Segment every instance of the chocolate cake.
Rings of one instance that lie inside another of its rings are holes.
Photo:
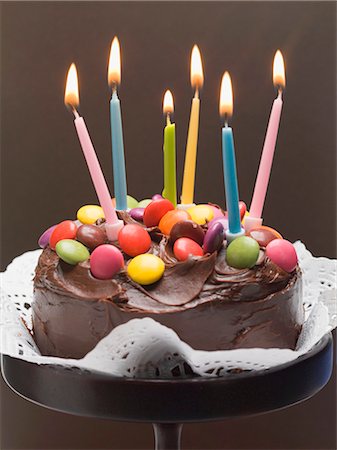
[[[216,350],[255,347],[269,348],[273,347],[294,349],[304,318],[301,290],[301,274],[298,266],[290,272],[285,271],[267,257],[265,248],[261,244],[258,258],[254,266],[240,269],[228,265],[226,241],[222,243],[216,251],[197,257],[191,256],[180,262],[175,256],[172,245],[172,236],[163,235],[157,227],[149,231],[152,239],[149,252],[159,257],[165,264],[165,270],[161,279],[151,285],[142,285],[132,280],[126,270],[130,257],[123,252],[126,264],[112,279],[97,279],[91,274],[90,259],[74,264],[70,264],[62,260],[54,250],[47,245],[40,256],[34,281],[33,324],[34,338],[42,354],[70,358],[81,358],[115,327],[135,318],[150,317],[175,331],[181,339],[197,350]],[[125,223],[136,223],[125,213],[123,217]]]

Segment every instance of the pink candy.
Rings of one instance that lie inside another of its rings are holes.
[[[214,213],[213,221],[214,220],[218,218],[223,217],[224,217],[224,215],[220,209],[214,206],[209,204],[210,205],[206,205],[210,207],[211,207]]]
[[[266,256],[270,258],[271,261],[282,269],[289,273],[293,271],[296,267],[298,260],[297,256],[296,251],[292,243],[284,239],[275,239],[268,244],[266,248]]]
[[[118,248],[110,244],[104,244],[97,247],[91,254],[90,259],[91,272],[94,277],[102,280],[111,279],[119,272],[124,265],[124,259],[122,254]]]
[[[228,218],[224,216],[223,217],[219,217],[211,220],[208,225],[208,228],[211,228],[216,223],[221,223],[222,227],[223,226],[225,233],[228,230],[229,226],[228,222]]]

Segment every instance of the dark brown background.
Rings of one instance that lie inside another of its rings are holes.
[[[1,193],[2,207],[1,266],[3,270],[13,257],[27,250],[36,248],[36,241],[42,230],[61,219],[72,218],[81,205],[97,201],[94,193],[72,123],[72,118],[63,105],[63,94],[66,71],[73,60],[77,63],[80,80],[81,110],[86,120],[108,182],[112,186],[111,154],[108,109],[109,95],[106,70],[111,39],[116,33],[121,40],[123,68],[120,95],[122,104],[129,192],[140,199],[162,190],[162,95],[166,88],[172,89],[175,98],[177,131],[178,183],[180,187],[189,112],[192,94],[189,82],[189,55],[194,42],[199,44],[204,60],[205,85],[201,95],[201,118],[195,200],[224,203],[218,100],[222,72],[227,69],[232,75],[235,103],[233,124],[236,145],[240,198],[249,203],[256,174],[270,108],[275,95],[271,80],[272,58],[277,47],[283,51],[286,63],[287,79],[283,113],[271,181],[264,213],[265,223],[275,227],[290,240],[302,239],[314,254],[336,257],[335,234],[335,194],[336,190],[335,123],[336,6],[334,2],[172,3],[92,3],[72,2],[24,3],[8,2],[1,5],[2,62]],[[325,389],[311,400],[283,411],[258,417],[185,426],[183,439],[184,448],[269,449],[335,449],[335,381],[334,377]],[[64,449],[95,448],[150,448],[152,444],[151,426],[90,420],[48,411],[22,400],[2,384],[1,415],[1,448]]]

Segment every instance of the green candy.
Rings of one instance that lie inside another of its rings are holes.
[[[152,201],[152,199],[144,199],[139,202],[137,207],[142,208],[146,208]]]
[[[90,255],[88,249],[81,243],[75,240],[69,239],[63,239],[57,243],[55,248],[56,252],[60,259],[71,265],[75,265],[88,259]]]
[[[130,210],[131,209],[138,207],[138,201],[136,199],[129,195],[127,195],[127,206]]]
[[[242,236],[232,241],[227,248],[226,257],[227,262],[229,266],[239,269],[250,268],[254,266],[258,258],[260,248],[258,242],[252,238],[247,236]]]

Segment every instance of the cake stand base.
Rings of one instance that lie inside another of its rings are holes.
[[[118,378],[107,375],[78,369],[52,365],[39,365],[2,355],[2,373],[7,384],[17,393],[28,400],[45,407],[59,411],[77,415],[115,420],[153,423],[157,450],[179,449],[182,424],[186,422],[198,422],[224,419],[224,418],[262,413],[286,407],[309,398],[321,389],[328,381],[331,375],[333,358],[332,337],[329,333],[309,352],[296,360],[264,371],[233,373],[217,378],[194,378],[169,380]]]

